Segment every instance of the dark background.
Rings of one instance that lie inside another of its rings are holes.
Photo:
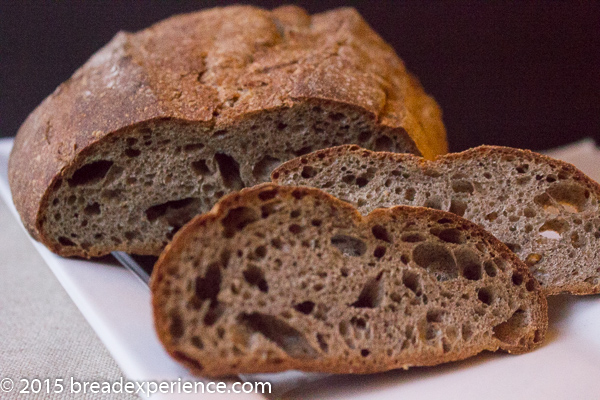
[[[451,150],[460,150],[484,143],[538,149],[564,144],[583,137],[593,137],[600,142],[600,3],[537,2],[533,3],[463,3],[376,1],[348,2],[321,0],[296,2],[313,13],[343,5],[355,6],[376,31],[393,46],[412,72],[418,75],[427,91],[435,97],[443,109]],[[13,136],[29,112],[119,30],[136,31],[172,14],[232,3],[228,1],[201,1],[159,2],[141,1],[75,2],[71,1],[41,2],[0,0],[0,136]],[[279,4],[274,1],[255,1],[256,5],[271,8]]]

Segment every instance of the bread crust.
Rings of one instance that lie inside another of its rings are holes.
[[[120,32],[34,110],[19,129],[9,161],[9,180],[15,204],[26,228],[36,239],[50,245],[39,229],[43,218],[49,191],[61,182],[62,173],[93,152],[94,145],[138,127],[168,119],[214,128],[234,123],[254,113],[291,107],[308,100],[347,104],[368,113],[383,126],[397,128],[397,133],[414,142],[415,150],[427,157],[446,152],[447,147],[440,109],[432,98],[427,96],[416,79],[410,75],[392,49],[372,30],[354,9],[343,8],[311,16],[298,7],[288,6],[269,11],[249,6],[231,6],[171,17],[135,34]]]
[[[548,156],[527,150],[498,146],[483,145],[457,153],[451,153],[438,156],[433,160],[429,160],[410,154],[397,154],[386,152],[376,152],[353,145],[343,145],[317,151],[284,163],[274,170],[271,175],[272,181],[277,183],[280,178],[300,169],[305,165],[310,165],[313,160],[333,159],[350,153],[359,154],[372,159],[385,160],[400,164],[409,162],[419,166],[424,171],[429,169],[434,170],[440,165],[452,165],[458,161],[471,161],[479,159],[486,159],[490,157],[516,158],[524,163],[544,164],[548,165],[553,169],[566,172],[572,180],[589,190],[596,198],[600,198],[600,185],[571,164]],[[588,295],[600,292],[600,285],[595,287],[579,282],[572,281],[557,287],[544,287],[546,295],[554,295],[562,293],[567,293],[577,295]]]
[[[546,297],[524,263],[502,243],[478,225],[447,212],[421,207],[400,206],[384,209],[378,209],[363,217],[353,206],[318,189],[303,187],[282,186],[270,183],[266,183],[231,194],[221,199],[210,212],[196,217],[182,228],[166,248],[155,265],[150,283],[152,294],[153,313],[157,334],[168,353],[196,374],[206,376],[220,376],[232,374],[231,369],[223,362],[212,360],[201,360],[203,364],[182,353],[177,347],[169,330],[169,320],[164,306],[166,302],[163,289],[170,274],[169,270],[184,248],[192,246],[194,233],[205,228],[225,216],[228,211],[237,207],[247,206],[260,192],[272,190],[299,198],[308,194],[351,216],[357,226],[393,219],[395,215],[410,215],[413,219],[426,218],[437,220],[444,218],[457,222],[474,237],[478,237],[490,244],[500,257],[504,257],[531,285],[531,293],[534,298],[531,316],[531,330],[526,340],[522,340],[517,344],[510,344],[491,338],[488,347],[469,350],[458,354],[454,352],[441,356],[421,355],[404,361],[403,367],[416,366],[430,366],[467,358],[484,350],[495,351],[499,349],[515,354],[520,354],[533,350],[541,345],[547,329],[548,322]],[[397,368],[391,359],[386,368],[377,368],[352,365],[352,369],[343,362],[333,362],[317,360],[304,360],[285,356],[282,361],[268,366],[247,364],[241,373],[266,372],[277,372],[292,369],[333,373],[372,373]]]

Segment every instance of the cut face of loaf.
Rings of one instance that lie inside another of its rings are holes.
[[[158,255],[177,230],[197,214],[208,211],[220,197],[227,193],[268,180],[271,170],[282,162],[312,150],[344,143],[360,142],[361,132],[372,132],[363,145],[397,152],[412,146],[392,131],[378,127],[363,114],[348,107],[308,102],[289,109],[255,115],[247,120],[225,127],[217,132],[200,126],[173,121],[150,124],[96,144],[93,151],[65,171],[62,177],[48,194],[41,231],[52,247],[61,254],[97,256],[115,250],[123,250],[133,253]],[[301,130],[302,134],[295,135],[290,130]]]
[[[196,214],[208,211],[223,194],[268,180],[271,170],[281,162],[315,150],[348,143],[379,150],[409,152],[431,157],[446,151],[445,132],[437,104],[425,92],[388,45],[351,9],[340,9],[312,16],[297,7],[284,7],[269,11],[249,6],[232,6],[173,17],[135,34],[120,33],[65,82],[30,115],[18,132],[9,163],[9,176],[14,202],[28,231],[56,253],[67,256],[99,256],[115,250],[158,255],[175,231]]]
[[[576,294],[600,293],[600,217],[599,206],[600,186],[571,165],[528,151],[509,148],[484,146],[460,153],[443,156],[434,161],[427,161],[415,156],[373,152],[354,146],[342,146],[338,148],[313,153],[284,164],[273,173],[274,182],[318,187],[337,197],[356,205],[361,213],[366,214],[377,208],[398,205],[424,206],[452,212],[480,225],[502,241],[523,260],[548,294],[564,292]]]
[[[155,266],[151,284],[156,330],[168,352],[198,374],[209,376],[281,371],[289,369],[338,373],[368,373],[412,366],[432,365],[466,358],[484,350],[520,353],[536,348],[544,338],[547,325],[546,302],[539,286],[526,267],[506,246],[477,226],[450,213],[425,208],[401,207],[377,210],[364,218],[351,206],[317,189],[264,184],[223,198],[211,212],[195,218],[178,232]]]

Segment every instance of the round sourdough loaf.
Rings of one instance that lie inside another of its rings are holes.
[[[121,32],[35,109],[19,130],[9,164],[9,176],[14,202],[28,231],[56,253],[68,256],[99,256],[115,250],[144,254],[158,254],[178,228],[199,212],[207,211],[224,193],[268,180],[271,170],[281,162],[311,151],[346,143],[355,143],[371,149],[415,153],[430,158],[447,150],[440,110],[392,50],[353,9],[343,8],[311,16],[298,7],[284,7],[269,11],[249,6],[231,6],[172,17],[135,34]]]

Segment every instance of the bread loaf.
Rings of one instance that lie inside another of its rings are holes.
[[[333,195],[354,204],[364,215],[377,208],[398,205],[424,206],[453,212],[480,225],[509,246],[528,266],[548,295],[560,293],[591,294],[600,292],[600,214],[599,210],[600,186],[570,164],[528,151],[501,147],[483,146],[460,153],[443,156],[434,161],[427,161],[415,156],[371,152],[355,146],[342,146],[307,155],[283,165],[273,173],[274,180],[282,184],[306,185],[321,188]]]
[[[175,231],[194,215],[208,210],[225,193],[268,180],[274,165],[310,151],[346,143],[356,143],[372,149],[418,153],[430,157],[446,151],[445,133],[438,107],[387,44],[365,22],[355,10],[346,8],[309,16],[299,7],[284,7],[269,11],[249,6],[231,6],[172,17],[135,34],[121,32],[35,109],[19,130],[10,159],[9,176],[14,202],[28,231],[56,253],[67,256],[99,256],[115,250],[158,255]]]
[[[448,212],[407,206],[376,210],[363,218],[352,206],[316,189],[263,184],[225,197],[209,213],[196,217],[179,231],[158,260],[153,273],[151,285],[155,323],[159,337],[169,353],[197,374],[215,376],[291,369],[339,373],[368,373],[413,366],[432,365],[465,358],[485,350],[521,353],[539,346],[547,329],[546,301],[539,286],[526,267],[505,245],[476,225]]]

